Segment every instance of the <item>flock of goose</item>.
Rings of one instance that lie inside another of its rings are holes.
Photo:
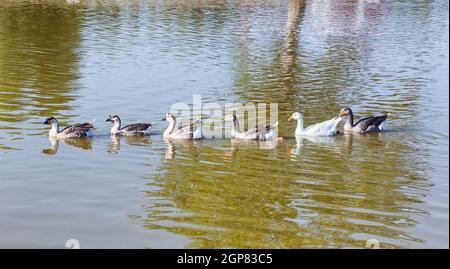
[[[332,119],[303,128],[303,116],[298,111],[292,114],[288,121],[297,121],[297,126],[295,132],[295,136],[332,136],[342,133],[337,128],[340,121],[347,116],[347,120],[344,126],[344,132],[357,133],[376,132],[383,131],[386,127],[386,121],[388,114],[376,116],[371,116],[362,118],[355,122],[353,113],[350,108],[343,108],[340,112],[338,116]],[[232,123],[231,133],[231,137],[236,139],[253,140],[283,140],[278,135],[278,122],[273,125],[258,126],[245,131],[241,131],[237,117],[234,115],[228,115],[224,119]],[[185,126],[177,128],[175,116],[171,113],[167,113],[163,119],[170,124],[163,133],[163,138],[191,140],[203,138],[201,120],[197,120]],[[60,131],[58,121],[55,117],[50,117],[45,120],[44,124],[51,125],[49,136],[55,138],[78,138],[92,136],[93,134],[92,130],[94,127],[92,123],[81,123],[68,126]],[[134,136],[149,135],[152,127],[152,123],[138,123],[127,125],[122,128],[121,119],[116,115],[111,115],[105,120],[112,123],[111,134],[113,135]]]

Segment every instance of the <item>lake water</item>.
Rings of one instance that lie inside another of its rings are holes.
[[[0,248],[63,248],[67,239],[78,239],[82,248],[362,248],[368,239],[379,239],[382,248],[449,248],[449,14],[448,1],[319,1],[175,1],[81,1],[77,5],[59,1],[7,1],[0,2]],[[192,103],[193,95],[199,94],[204,102],[279,103],[280,135],[286,139],[265,150],[260,144],[217,139],[189,142],[166,142],[161,137],[167,123],[159,121],[175,102]],[[389,132],[369,135],[347,135],[328,138],[295,140],[295,125],[286,121],[293,111],[303,112],[307,125],[335,117],[343,106],[353,107],[356,118],[389,111]],[[97,119],[94,138],[52,142],[47,138],[48,128],[41,123],[49,116],[56,116],[63,125]],[[124,122],[154,122],[153,134],[149,137],[131,138],[111,138],[108,133],[111,126],[104,121],[110,113],[118,113]]]

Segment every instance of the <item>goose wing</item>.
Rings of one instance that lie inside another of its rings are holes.
[[[311,125],[307,127],[303,130],[303,133],[316,133],[319,129],[320,131],[320,127],[321,123],[318,123]]]
[[[329,120],[319,123],[317,123],[307,127],[304,131],[304,133],[308,134],[322,136],[320,135],[326,136],[335,134],[337,125],[341,120],[341,118],[336,117]]]
[[[276,126],[270,125],[265,125],[261,126],[257,126],[254,128],[252,128],[242,133],[246,136],[253,136],[264,135],[276,129]]]
[[[143,132],[147,130],[148,128],[152,126],[152,124],[144,123],[134,123],[136,124],[131,124],[124,127],[121,130],[128,132]]]
[[[380,127],[381,124],[385,123],[386,119],[387,120],[389,114],[390,113],[378,116],[375,117],[374,125],[377,125],[375,126]]]
[[[377,127],[383,122],[387,119],[388,115],[386,114],[379,116],[374,116],[368,117],[358,120],[358,122],[354,125],[356,126],[360,125],[359,126],[362,131],[366,131],[370,126],[375,126]]]
[[[189,124],[185,126],[181,127],[178,129],[174,131],[173,131],[172,135],[175,136],[180,136],[184,135],[191,134],[200,126],[201,121],[196,121],[194,122]]]
[[[258,126],[254,128],[252,128],[242,133],[241,135],[244,139],[248,139],[253,140],[251,139],[266,140],[272,138],[276,136],[277,136],[277,131],[276,131],[278,123],[278,122],[274,125],[266,125]]]
[[[89,131],[89,129],[93,128],[93,125],[90,123],[79,123],[81,124],[76,124],[69,126],[65,127],[60,133],[67,135],[76,134],[74,133],[85,134]]]
[[[324,122],[320,125],[320,134],[325,136],[334,135],[336,134],[337,130],[337,126],[342,119],[343,118],[337,117],[334,118]]]

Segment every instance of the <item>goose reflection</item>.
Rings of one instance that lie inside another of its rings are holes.
[[[253,140],[231,139],[230,142],[231,143],[229,149],[226,149],[223,155],[223,159],[225,160],[229,160],[235,158],[240,148],[243,148],[249,150],[272,150],[276,149],[279,142],[279,141],[275,140],[259,141]]]
[[[112,135],[111,138],[111,142],[108,144],[107,148],[107,152],[110,154],[118,154],[120,150],[121,146],[121,141],[130,146],[134,146],[138,147],[145,146],[152,143],[151,139],[147,136],[124,136]]]
[[[0,98],[5,105],[0,106],[0,122],[16,123],[28,120],[30,116],[41,117],[45,115],[51,115],[60,116],[70,114],[65,112],[72,110],[71,102],[76,99],[76,82],[79,77],[79,67],[80,55],[76,52],[81,44],[81,30],[84,20],[84,16],[80,9],[74,6],[57,5],[57,2],[65,2],[60,0],[52,4],[46,4],[39,2],[39,8],[31,4],[25,4],[14,5],[14,8],[0,8],[0,48],[0,85],[9,85],[5,87],[0,87]],[[5,1],[0,1],[0,5]]]
[[[295,138],[296,144],[289,151],[289,155],[294,159],[299,156],[301,155],[301,153],[303,145],[303,141],[305,140],[313,143],[315,147],[320,146],[322,145],[326,147],[331,148],[338,144],[339,138],[340,137],[332,136],[299,136],[301,135],[295,136]]]
[[[286,111],[298,105],[300,100],[304,98],[303,95],[310,95],[309,91],[299,91],[298,87],[299,81],[302,81],[304,76],[304,60],[300,57],[299,42],[299,36],[301,25],[306,9],[306,0],[289,0],[287,10],[288,14],[284,28],[284,37],[273,40],[273,51],[277,51],[271,57],[270,61],[260,61],[252,57],[252,51],[259,48],[253,46],[248,40],[253,39],[249,36],[250,30],[246,31],[242,36],[241,49],[236,51],[236,68],[239,72],[236,72],[235,83],[236,87],[234,91],[237,96],[243,100],[252,102],[259,101],[267,103],[272,103],[275,99],[279,104],[280,112],[280,116],[284,117],[288,116]],[[246,15],[242,19],[249,29],[253,28],[250,18]],[[321,103],[321,110],[329,105]],[[329,99],[321,99],[327,102]],[[330,107],[336,107],[334,104]]]
[[[356,154],[355,150],[362,150],[362,145],[365,148],[369,148],[374,151],[384,150],[390,146],[394,142],[392,137],[387,137],[385,133],[380,132],[378,133],[354,134],[345,134],[341,137],[343,137],[343,142],[339,146],[340,155],[341,154],[346,157],[353,155],[351,154]],[[354,148],[356,144],[356,149]]]
[[[416,225],[415,214],[428,214],[419,207],[431,185],[421,175],[421,167],[409,145],[397,137],[369,135],[363,136],[350,136],[295,138],[302,157],[302,162],[289,162],[288,148],[280,145],[274,150],[261,150],[258,141],[220,140],[204,140],[201,145],[190,142],[166,141],[168,147],[163,157],[171,160],[162,161],[156,172],[144,177],[150,181],[146,190],[145,213],[135,218],[147,229],[163,230],[188,237],[193,241],[184,247],[192,248],[252,248],[348,247],[363,247],[367,238],[387,238],[395,240],[380,243],[385,247],[399,248],[398,240],[421,242],[421,238],[409,234],[409,229]],[[416,194],[411,196],[410,189]]]
[[[60,139],[52,137],[48,137],[51,144],[51,148],[46,148],[42,150],[42,153],[49,155],[56,155],[59,149],[59,145],[60,141],[67,145],[87,151],[92,151],[92,141],[93,141],[92,137],[76,138],[72,138]]]
[[[198,146],[201,142],[202,141],[192,140],[184,140],[170,139],[166,138],[167,139],[164,139],[165,144],[166,142],[167,148],[164,155],[164,159],[167,160],[175,159],[176,153],[176,149],[179,148],[186,152],[190,153],[192,157],[193,157],[195,158],[198,154]]]

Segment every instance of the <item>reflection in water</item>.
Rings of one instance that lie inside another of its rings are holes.
[[[259,146],[251,143],[231,145],[231,152],[224,157],[224,149],[229,148],[228,141],[204,142],[199,148],[181,147],[177,149],[177,158],[163,164],[161,172],[152,179],[151,186],[156,189],[147,191],[148,197],[147,207],[148,216],[140,219],[146,227],[152,229],[162,229],[187,236],[194,241],[188,246],[194,248],[263,247],[363,247],[366,238],[380,238],[384,247],[401,247],[391,241],[395,239],[417,242],[423,241],[405,231],[417,222],[410,215],[427,213],[414,208],[422,202],[421,196],[431,187],[427,180],[420,176],[421,166],[413,159],[408,145],[401,141],[401,137],[390,137],[377,135],[355,136],[349,135],[340,137],[301,139],[296,144],[302,143],[302,158],[295,162],[289,162],[290,141],[283,147],[268,151],[258,150]]]
[[[74,91],[77,86],[75,82],[78,77],[77,73],[79,57],[78,49],[81,41],[80,28],[83,20],[81,13],[77,7],[60,6],[61,2],[37,5],[23,2],[13,5],[0,5],[0,125],[10,134],[14,131],[13,137],[19,135],[24,130],[13,123],[21,122],[31,119],[42,118],[50,116],[59,116],[64,119],[72,112],[70,103],[76,97]]]
[[[237,154],[240,149],[249,150],[272,150],[276,148],[279,143],[277,140],[261,141],[253,140],[231,139],[230,142],[231,145],[224,150],[224,154],[223,157],[225,160],[228,159],[233,159]]]
[[[111,141],[107,147],[107,152],[110,154],[118,154],[121,148],[121,141],[125,142],[128,146],[142,147],[151,144],[151,140],[150,137],[146,136],[125,136],[111,135]]]
[[[180,148],[189,152],[192,153],[192,156],[197,156],[197,151],[198,147],[201,143],[201,141],[193,140],[183,140],[171,139],[165,138],[164,140],[165,144],[166,142],[167,148],[165,152],[164,157],[166,160],[174,159],[176,156],[176,150]]]
[[[341,137],[333,136],[302,136],[296,135],[295,138],[296,144],[289,150],[290,154],[290,156],[294,159],[296,159],[295,156],[299,156],[301,154],[301,150],[303,146],[303,141],[305,140],[311,142],[315,144],[314,146],[320,147],[321,145],[325,145],[328,147],[337,145],[341,139],[339,138]]]
[[[289,2],[288,15],[286,25],[286,35],[284,39],[283,44],[281,51],[280,57],[281,73],[285,75],[290,79],[294,77],[294,74],[297,61],[297,55],[298,39],[297,39],[299,24],[301,20],[301,16],[304,14],[305,4],[306,0],[290,0]]]
[[[377,133],[351,134],[346,134],[334,136],[323,136],[319,137],[309,136],[295,136],[296,144],[289,151],[293,161],[298,159],[295,157],[301,156],[302,152],[305,142],[309,143],[309,146],[320,148],[322,150],[329,150],[338,151],[340,155],[345,156],[352,156],[353,146],[353,142],[355,139],[359,143],[368,143],[368,145],[373,146],[374,151],[381,145],[378,143],[373,143],[373,141],[381,141],[379,140],[372,140],[376,138],[383,139],[387,132],[379,132]],[[385,149],[389,148],[392,141],[388,140],[385,140],[383,146]],[[330,154],[333,155],[332,151]]]
[[[61,141],[67,145],[78,148],[83,150],[92,151],[92,143],[93,139],[92,137],[76,138],[69,138],[61,139],[50,137],[49,136],[49,140],[51,144],[51,147],[42,150],[42,153],[49,155],[53,155],[57,154],[59,147],[60,140]]]
[[[252,42],[249,42],[250,37],[244,35],[241,44],[242,48],[236,51],[239,53],[236,56],[238,66],[236,72],[236,94],[246,101],[255,101],[269,103],[277,100],[280,109],[279,114],[279,118],[286,118],[291,111],[297,107],[298,101],[296,97],[298,93],[297,85],[301,82],[298,76],[302,73],[301,63],[298,63],[298,36],[300,32],[299,28],[304,14],[306,1],[302,0],[290,0],[287,11],[288,15],[285,25],[285,34],[280,45],[278,45],[279,40],[274,40],[275,46],[274,50],[279,50],[271,62],[267,63],[266,59],[252,59],[252,50],[257,50],[259,47],[251,47]],[[255,18],[247,18],[249,24],[253,24],[250,20]],[[244,33],[252,33],[249,30]],[[260,38],[266,38],[265,35]]]

